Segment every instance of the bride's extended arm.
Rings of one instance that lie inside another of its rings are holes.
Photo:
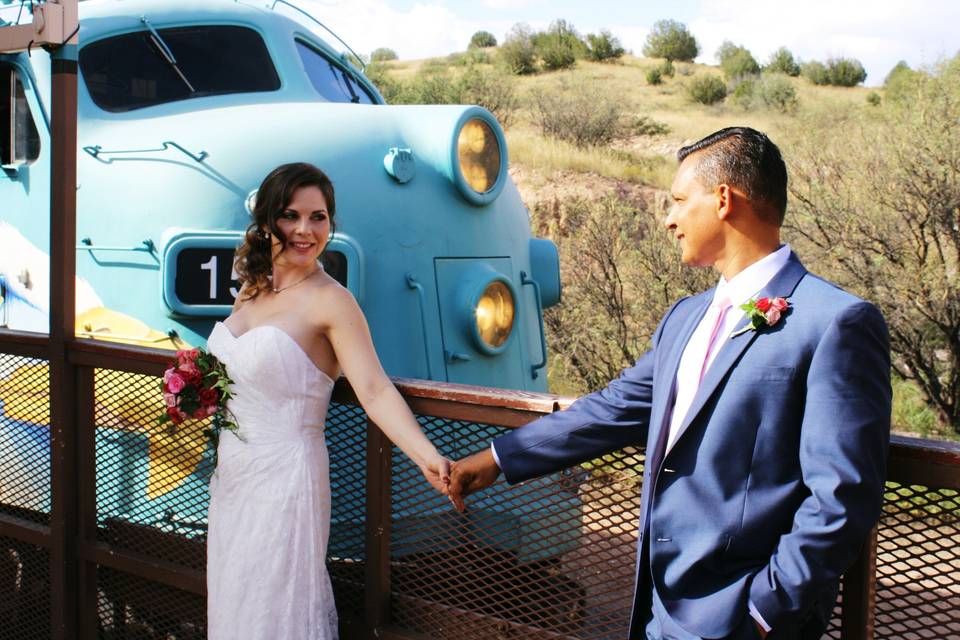
[[[351,294],[342,288],[331,293],[338,299],[328,309],[334,310],[327,324],[326,332],[344,374],[349,381],[358,399],[370,418],[378,425],[388,438],[416,463],[430,483],[439,491],[446,494],[449,481],[449,461],[440,455],[424,433],[406,403],[384,371],[373,346],[366,320]]]

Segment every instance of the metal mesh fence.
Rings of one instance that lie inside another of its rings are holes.
[[[642,455],[635,451],[623,451],[586,465],[510,488],[503,482],[470,499],[468,512],[463,516],[455,513],[445,498],[433,492],[410,461],[397,451],[394,459],[391,558],[392,615],[394,624],[439,638],[552,637],[562,636],[597,639],[624,637],[632,598]],[[500,427],[421,417],[425,431],[442,452],[455,458],[483,448],[495,437],[506,431]]]
[[[960,498],[955,490],[930,488],[890,482],[887,486],[886,498],[878,534],[877,561],[876,638],[919,639],[960,638]]]
[[[333,403],[329,408],[326,425],[326,435],[330,460],[332,499],[330,537],[328,545],[328,565],[338,611],[341,618],[351,615],[361,617],[364,610],[366,491],[366,439],[367,419],[364,410],[354,405]]]
[[[0,512],[31,522],[46,524],[49,520],[51,492],[49,370],[46,361],[0,353]]]
[[[158,377],[101,369],[95,372],[95,437],[97,538],[114,548],[173,567],[202,571],[205,567],[205,546],[209,475],[212,471],[212,452],[204,431],[210,426],[204,421],[189,421],[174,430],[156,423],[163,405]],[[155,581],[102,566],[98,570],[98,611],[102,636],[170,639],[205,637],[205,598]]]
[[[50,637],[49,552],[45,549],[7,537],[0,537],[0,640],[38,640]]]

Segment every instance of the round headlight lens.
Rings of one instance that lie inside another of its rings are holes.
[[[505,283],[498,281],[492,281],[485,289],[479,299],[475,311],[476,326],[480,340],[489,348],[496,349],[502,346],[506,341],[511,333],[514,319],[514,302],[512,293]]]
[[[464,179],[471,188],[478,193],[484,193],[490,190],[495,184],[500,173],[501,163],[501,151],[498,139],[490,125],[486,122],[478,118],[472,118],[466,122],[459,133],[458,144],[458,156],[460,169]]]

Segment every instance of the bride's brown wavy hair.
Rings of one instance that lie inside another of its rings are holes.
[[[268,174],[258,189],[252,214],[253,220],[246,230],[244,239],[236,252],[235,268],[240,284],[246,286],[244,300],[251,300],[271,287],[270,278],[273,268],[270,236],[263,237],[266,229],[281,242],[282,250],[287,248],[287,239],[277,226],[277,217],[286,210],[296,190],[303,187],[314,186],[321,190],[327,205],[331,237],[335,230],[335,200],[333,184],[323,171],[309,163],[300,162],[281,165]]]

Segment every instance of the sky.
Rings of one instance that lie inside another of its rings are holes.
[[[888,72],[901,59],[914,68],[929,65],[960,52],[960,0],[654,0],[293,0],[329,26],[356,51],[364,55],[381,46],[393,49],[402,60],[444,55],[465,49],[471,35],[480,29],[492,32],[499,42],[514,24],[523,22],[537,30],[548,28],[551,21],[562,17],[583,35],[607,29],[619,38],[624,47],[639,55],[650,29],[658,19],[674,19],[686,24],[701,46],[698,62],[716,64],[715,52],[725,39],[748,48],[759,62],[764,63],[775,50],[784,45],[802,60],[825,60],[831,57],[854,57],[862,62],[868,73],[866,85],[879,86]]]

